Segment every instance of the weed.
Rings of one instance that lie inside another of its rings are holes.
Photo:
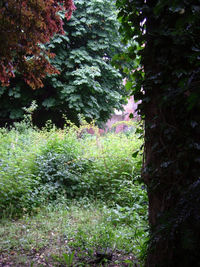
[[[93,126],[83,124],[80,129],[72,125],[64,130],[58,130],[54,127],[41,130],[33,129],[27,124],[26,132],[20,131],[14,128],[9,131],[5,129],[1,129],[0,134],[1,141],[0,146],[0,209],[3,211],[1,216],[10,216],[19,215],[28,212],[36,212],[40,206],[55,200],[61,195],[69,198],[75,198],[79,199],[83,197],[97,198],[121,205],[130,205],[136,191],[131,184],[133,179],[138,176],[141,165],[141,156],[134,158],[131,157],[132,151],[140,146],[141,141],[138,141],[135,135],[132,136],[109,134],[101,138],[98,134],[91,137],[87,135],[83,138],[79,138],[78,134],[85,129]]]
[[[120,263],[125,259],[129,259],[125,256],[139,253],[139,246],[136,247],[134,237],[137,226],[129,225],[119,220],[111,222],[109,218],[111,210],[100,202],[88,203],[86,205],[75,202],[68,205],[67,210],[64,206],[48,207],[40,211],[37,215],[31,217],[27,215],[17,221],[3,220],[0,225],[0,254],[10,256],[15,255],[15,262],[26,257],[28,262],[34,262],[34,264],[40,262],[54,262],[53,266],[59,263],[75,266],[80,266],[85,263],[85,266],[94,266],[89,264],[98,260],[100,255],[105,255],[105,258],[113,256],[116,260],[123,256]]]
[[[74,266],[72,265],[75,252],[71,252],[70,254],[63,253],[63,257],[67,266],[68,267]]]

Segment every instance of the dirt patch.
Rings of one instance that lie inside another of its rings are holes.
[[[33,249],[29,251],[20,250],[22,251],[15,251],[5,252],[1,253],[0,258],[0,267],[38,267],[45,266],[52,267],[59,266],[61,267],[68,266],[65,261],[62,252],[54,251],[50,251],[52,250],[47,247],[37,250]],[[88,267],[100,266],[115,267],[128,267],[132,266],[135,267],[139,267],[137,261],[134,256],[135,255],[129,254],[124,253],[126,252],[116,250],[114,251],[102,251],[104,250],[98,251],[96,250],[93,255],[88,255],[87,251],[75,251],[72,261],[71,266],[75,267],[79,267],[83,266]]]

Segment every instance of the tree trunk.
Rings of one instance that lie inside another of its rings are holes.
[[[149,205],[150,240],[148,254],[146,262],[146,267],[165,266],[173,267],[194,266],[200,266],[199,254],[200,250],[200,181],[199,177],[200,169],[200,146],[199,142],[200,134],[200,128],[199,119],[200,111],[199,107],[200,97],[200,79],[198,69],[192,69],[192,65],[189,56],[183,56],[192,54],[191,42],[199,43],[199,35],[193,35],[193,41],[190,36],[184,33],[184,28],[182,35],[173,36],[173,32],[170,27],[174,28],[180,18],[180,14],[172,15],[170,19],[168,10],[156,17],[153,11],[153,8],[157,1],[147,1],[150,12],[147,14],[146,43],[143,62],[145,70],[143,109],[145,117],[145,162],[143,168],[143,177],[148,189]],[[188,82],[183,86],[179,83],[183,78]],[[171,30],[170,34],[165,34],[164,29],[167,24],[166,30]],[[179,42],[176,38],[184,39]],[[190,102],[193,94],[193,103]],[[181,76],[178,80],[178,72]]]

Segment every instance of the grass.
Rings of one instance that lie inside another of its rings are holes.
[[[127,225],[119,220],[118,222],[110,220],[110,209],[100,202],[78,202],[67,204],[59,204],[55,207],[49,206],[43,209],[36,215],[31,217],[27,215],[16,221],[3,220],[0,225],[0,249],[1,256],[0,265],[14,263],[20,266],[60,266],[65,263],[64,255],[71,255],[74,251],[73,262],[73,266],[100,266],[101,261],[98,255],[103,255],[102,260],[107,260],[107,266],[129,266],[125,264],[137,262],[134,256],[137,251],[136,241],[134,238],[134,231],[133,226]],[[107,259],[108,255],[112,258],[111,262]]]

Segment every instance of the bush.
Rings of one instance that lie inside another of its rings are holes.
[[[134,184],[138,179],[141,167],[141,154],[134,159],[131,154],[139,149],[141,142],[134,133],[128,135],[122,134],[108,134],[102,137],[97,134],[97,129],[93,129],[96,134],[92,135],[87,134],[87,129],[94,126],[85,124],[79,128],[71,124],[63,130],[58,130],[54,127],[49,125],[43,130],[34,129],[23,122],[9,131],[5,129],[1,129],[0,134],[1,141],[0,146],[0,207],[4,214],[19,215],[24,212],[36,210],[40,206],[57,199],[62,195],[69,199],[75,198],[78,199],[85,197],[90,198],[100,199],[107,202],[110,206],[117,205],[130,207],[136,202],[141,202],[145,197],[145,192],[140,185]]]
[[[89,184],[90,192],[94,197],[99,198],[105,199],[116,203],[122,204],[122,202],[125,204],[132,202],[131,197],[131,193],[125,190],[128,184],[134,187],[133,182],[134,179],[137,179],[141,169],[141,165],[142,159],[140,154],[137,158],[133,158],[132,155],[133,151],[137,150],[141,145],[141,140],[138,140],[135,135],[131,135],[119,134],[118,135],[114,134],[108,134],[103,137],[90,138],[86,143],[84,148],[85,152],[85,157],[89,159],[92,163],[89,170],[85,173],[84,177],[85,181]]]
[[[86,189],[82,183],[82,176],[84,172],[88,169],[89,160],[82,158],[83,151],[82,151],[80,142],[77,137],[75,131],[71,131],[66,133],[61,131],[59,133],[58,129],[57,131],[51,132],[48,136],[45,144],[41,148],[40,153],[36,159],[36,168],[37,170],[35,175],[37,176],[40,182],[39,190],[41,195],[46,196],[46,200],[55,200],[59,194],[64,194],[68,198],[74,198],[79,196],[84,195],[84,190]]]

